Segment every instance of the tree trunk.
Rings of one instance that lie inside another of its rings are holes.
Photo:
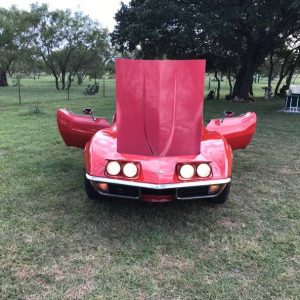
[[[59,90],[60,89],[59,84],[59,79],[57,75],[54,75],[55,79],[55,81],[56,89]]]
[[[278,95],[278,91],[282,82],[285,77],[286,76],[280,76],[274,92],[274,95]]]
[[[65,70],[62,70],[61,72],[61,76],[62,90],[64,90],[66,85],[66,74]]]
[[[68,76],[68,82],[67,89],[69,90],[71,88],[72,82],[72,73],[70,72]]]
[[[268,86],[270,89],[272,82],[273,73],[274,67],[274,63],[273,58],[274,54],[273,49],[270,55],[270,65],[268,77]]]
[[[249,95],[250,94],[252,96],[254,96],[253,87],[253,79],[250,87]]]
[[[257,63],[250,60],[248,60],[243,63],[238,73],[233,90],[232,97],[232,98],[237,97],[241,99],[248,99],[249,97],[249,92],[250,92],[253,81],[253,77],[257,68],[257,66],[256,68]]]
[[[292,67],[289,71],[288,75],[286,79],[286,84],[287,88],[289,88],[291,84],[292,78],[294,74],[296,67]]]
[[[3,87],[8,86],[7,77],[7,75],[5,71],[0,69],[0,87]]]
[[[274,95],[278,95],[278,91],[283,80],[287,75],[287,71],[286,73],[285,70],[288,60],[288,58],[290,55],[289,53],[284,59],[284,61],[282,65],[281,66],[279,75],[279,79],[276,86],[274,93]]]
[[[231,71],[229,71],[227,75],[227,77],[229,85],[229,94],[231,97],[233,88],[232,84],[231,75]]]
[[[216,99],[218,100],[220,97],[220,79],[218,78],[218,74],[216,70],[214,76],[217,82],[217,92]]]
[[[83,82],[83,78],[81,74],[79,73],[77,73],[76,76],[78,85],[81,85]]]

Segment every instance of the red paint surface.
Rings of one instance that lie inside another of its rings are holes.
[[[194,155],[199,154],[200,148],[203,102],[203,97],[205,70],[205,61],[199,60],[168,61],[150,60],[127,60],[121,59],[116,62],[117,127],[118,131],[117,151],[120,153],[135,154],[160,157],[178,155]]]
[[[225,118],[222,123],[221,119],[212,120],[207,124],[206,129],[210,131],[215,131],[219,133],[224,136],[227,142],[232,148],[233,150],[246,148],[251,141],[253,135],[254,135],[256,127],[256,114],[252,112],[249,112],[239,117],[235,117]]]
[[[94,121],[91,116],[77,115],[65,109],[57,109],[57,122],[59,131],[66,145],[80,148],[84,148],[86,144],[96,132],[104,128],[110,127],[109,122],[104,118],[96,118]]]

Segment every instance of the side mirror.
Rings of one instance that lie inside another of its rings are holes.
[[[91,108],[84,108],[83,111],[83,113],[88,115],[92,115],[93,111],[93,109]]]
[[[233,117],[234,116],[234,112],[232,111],[224,111],[223,114],[226,118],[229,117]]]
[[[94,122],[96,119],[93,115],[93,109],[91,108],[84,108],[83,111],[83,113],[87,115],[91,115],[91,116]]]
[[[222,114],[221,122],[223,122],[225,118],[229,118],[234,116],[234,112],[232,111],[224,111]]]

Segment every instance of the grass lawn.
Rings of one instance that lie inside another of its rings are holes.
[[[232,191],[228,203],[223,206],[216,206],[203,202],[170,203],[161,205],[120,200],[100,202],[88,201],[83,188],[83,159],[81,150],[65,147],[56,127],[55,112],[57,108],[66,107],[76,112],[87,106],[93,107],[97,115],[112,117],[114,110],[114,80],[107,81],[107,97],[103,98],[101,94],[94,96],[82,96],[83,87],[72,87],[70,101],[66,100],[66,92],[57,92],[50,78],[42,78],[36,81],[24,79],[22,83],[22,105],[18,104],[17,87],[0,88],[0,299],[250,299],[300,299],[300,194],[299,190],[300,166],[300,116],[276,112],[283,104],[283,99],[264,100],[259,98],[255,104],[237,104],[214,100],[205,102],[205,121],[218,116],[225,108],[237,112],[256,111],[258,116],[257,132],[251,144],[246,150],[235,152]],[[39,103],[40,114],[33,113],[35,102]],[[256,91],[262,93],[261,88],[257,85]]]

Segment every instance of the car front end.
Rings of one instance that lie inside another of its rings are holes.
[[[100,196],[105,197],[122,198],[154,202],[164,202],[176,200],[212,199],[220,197],[230,184],[231,178],[232,152],[225,139],[220,134],[205,131],[202,133],[201,152],[197,155],[158,157],[129,154],[121,154],[116,151],[116,136],[114,129],[108,129],[98,132],[86,146],[84,155],[85,159],[86,178],[90,183],[92,187]]]

